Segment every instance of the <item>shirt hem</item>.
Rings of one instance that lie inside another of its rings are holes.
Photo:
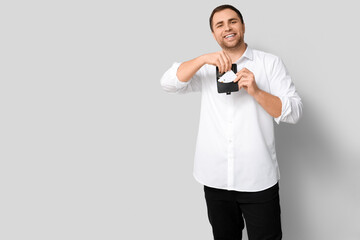
[[[203,185],[213,188],[221,189],[226,190],[232,191],[247,192],[257,192],[265,190],[269,188],[270,188],[276,184],[280,181],[280,177],[277,177],[275,182],[270,184],[271,185],[258,189],[255,190],[245,189],[227,188],[216,186],[209,184],[204,183],[194,172],[193,175],[193,176],[197,182]]]

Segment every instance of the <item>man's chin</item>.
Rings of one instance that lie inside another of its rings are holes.
[[[229,43],[225,43],[221,44],[221,47],[224,49],[229,49],[227,50],[235,49],[239,48],[242,44],[240,40],[239,42]]]

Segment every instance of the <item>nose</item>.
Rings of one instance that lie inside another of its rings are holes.
[[[227,25],[226,23],[224,27],[226,28],[223,30],[227,31],[230,31],[231,29],[231,25],[227,23]]]

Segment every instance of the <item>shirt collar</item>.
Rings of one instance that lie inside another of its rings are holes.
[[[246,44],[246,49],[242,56],[235,62],[238,63],[244,58],[246,58],[250,60],[253,60],[253,52],[251,48]]]

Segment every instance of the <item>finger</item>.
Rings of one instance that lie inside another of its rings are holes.
[[[244,86],[243,82],[238,82],[238,85],[239,89],[243,88]]]
[[[217,59],[216,61],[216,65],[218,68],[220,75],[222,72],[222,65],[220,59]]]
[[[228,72],[230,69],[231,71],[232,63],[231,59],[229,55],[223,51],[223,53],[228,63],[228,70],[227,68]]]
[[[241,72],[238,72],[236,73],[237,77],[234,81],[235,82],[240,81],[248,77],[249,76],[245,73],[240,71]]]
[[[226,70],[226,63],[222,54],[222,52],[220,52],[219,57],[220,63],[221,61],[222,68],[222,72],[225,72]]]
[[[241,79],[243,75],[238,73],[236,73],[237,76],[233,82],[237,82],[241,80],[239,79]]]
[[[255,77],[253,73],[247,69],[245,68],[244,68],[240,71],[239,75],[240,74],[244,77],[251,82],[255,82]]]
[[[224,69],[225,71],[224,66],[225,64],[223,58],[221,57],[221,53],[219,57],[218,55],[219,69],[220,73],[224,73]]]
[[[248,69],[244,67],[245,68],[241,69],[241,73],[242,72],[250,76],[250,75],[254,76],[253,72],[252,72]]]
[[[238,72],[236,75],[238,76],[236,80],[239,81],[244,80],[245,77],[246,79],[247,75],[243,72]]]
[[[226,56],[225,57],[223,50],[220,54],[220,56],[222,60],[224,65],[223,64],[224,68],[224,72],[228,71],[228,62]]]
[[[239,84],[248,86],[250,82],[249,81],[249,80],[245,78],[241,78],[239,81]]]
[[[250,86],[252,83],[251,77],[250,79],[248,76],[241,75],[241,77],[238,82],[238,83],[243,85]]]
[[[242,88],[247,89],[248,87],[248,82],[244,80],[240,81],[238,84],[240,90]]]

